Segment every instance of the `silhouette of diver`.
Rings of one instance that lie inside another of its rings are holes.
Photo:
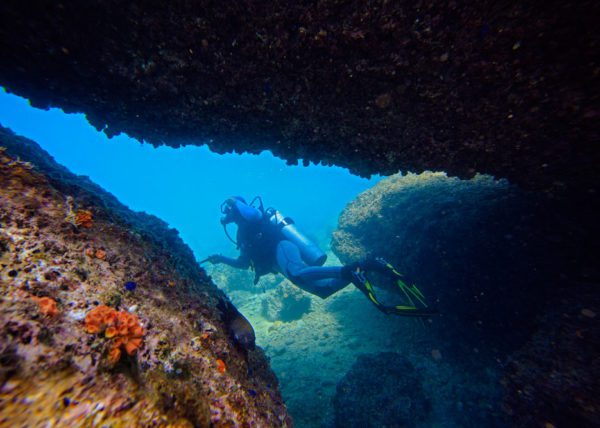
[[[249,205],[241,196],[234,196],[224,201],[221,205],[222,216],[221,221],[227,236],[240,250],[240,256],[236,259],[217,254],[211,255],[200,263],[209,262],[213,264],[223,263],[235,268],[244,269],[253,268],[255,275],[254,284],[257,284],[261,276],[270,273],[281,273],[291,282],[302,289],[324,299],[352,283],[364,293],[378,309],[386,313],[414,316],[428,316],[433,312],[427,308],[423,296],[416,286],[408,287],[400,279],[401,275],[391,265],[381,258],[374,258],[344,266],[324,266],[327,256],[320,248],[301,233],[289,217],[285,217],[275,208],[264,209],[262,199],[257,195]],[[390,274],[398,281],[398,285],[405,294],[411,304],[398,306],[384,306],[376,299],[374,289],[365,275],[365,271],[375,271]],[[237,224],[237,241],[233,240],[226,230],[229,223]],[[415,301],[419,301],[424,308],[415,306]],[[256,201],[260,201],[258,207],[254,206]]]

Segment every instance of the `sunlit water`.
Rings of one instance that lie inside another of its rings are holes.
[[[122,134],[111,139],[91,126],[82,114],[66,114],[60,109],[41,110],[31,107],[27,100],[7,93],[2,89],[0,93],[0,124],[11,129],[16,133],[36,141],[60,163],[76,174],[87,176],[132,209],[154,214],[179,231],[182,238],[192,249],[198,259],[203,259],[206,255],[217,252],[235,255],[235,249],[225,236],[219,222],[219,206],[224,199],[232,195],[240,195],[250,200],[256,195],[261,195],[266,206],[274,206],[295,220],[305,232],[324,244],[328,242],[329,234],[336,224],[337,217],[346,204],[359,193],[374,184],[378,178],[368,180],[354,176],[343,168],[319,166],[289,166],[269,152],[264,152],[259,155],[214,154],[205,147],[189,146],[176,149],[165,146],[156,148],[149,144],[143,144]]]
[[[219,221],[221,214],[219,208],[223,200],[232,195],[240,195],[249,200],[260,194],[266,207],[273,206],[294,219],[303,232],[328,252],[331,233],[336,226],[339,214],[354,197],[377,182],[379,177],[368,180],[354,176],[343,168],[318,166],[290,166],[267,151],[258,155],[214,154],[205,147],[189,146],[176,149],[165,146],[156,148],[123,135],[110,139],[90,125],[83,114],[66,114],[60,109],[41,110],[31,107],[27,100],[7,93],[2,89],[0,93],[0,124],[27,138],[34,140],[60,163],[76,174],[87,176],[132,209],[155,215],[179,231],[181,237],[192,249],[197,259],[201,260],[214,253],[237,256],[235,246],[227,239]],[[297,322],[283,324],[266,320],[261,310],[262,302],[280,292],[282,286],[291,286],[281,277],[266,276],[256,288],[252,284],[252,275],[226,268],[206,266],[218,285],[223,288],[255,327],[258,345],[265,349],[281,382],[281,390],[297,426],[320,425],[323,418],[331,418],[330,400],[336,383],[354,360],[352,352],[335,361],[326,355],[338,346],[336,338],[327,336],[338,324],[319,298],[313,298],[311,315]],[[313,358],[306,355],[307,347],[316,349]],[[341,296],[357,293],[350,286]],[[228,290],[232,283],[243,291]],[[330,253],[329,263],[337,263],[335,257]],[[229,235],[235,236],[234,226],[230,226]],[[295,354],[307,357],[296,360]],[[336,335],[344,334],[343,327]],[[260,293],[266,288],[270,293]],[[317,333],[314,337],[306,332]]]

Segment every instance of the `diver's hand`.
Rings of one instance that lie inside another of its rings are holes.
[[[212,264],[217,264],[222,263],[224,258],[222,255],[218,254],[214,254],[209,256],[206,261]]]

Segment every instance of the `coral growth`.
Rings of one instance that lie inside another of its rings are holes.
[[[77,210],[75,214],[75,224],[82,227],[87,228],[91,228],[93,224],[93,220],[92,213],[88,210]]]
[[[142,345],[144,332],[137,316],[124,311],[119,311],[104,305],[100,305],[88,313],[85,319],[85,328],[88,333],[100,333],[104,332],[104,336],[108,339],[113,339],[108,352],[108,359],[113,364],[117,363],[121,356],[121,347],[125,350],[129,356],[133,356],[138,348]]]
[[[65,218],[66,221],[78,227],[82,227],[88,229],[93,226],[93,216],[91,211],[87,210],[79,209],[75,209],[75,204],[74,200],[72,196],[68,196],[66,199],[67,211]]]
[[[105,260],[106,256],[106,251],[102,249],[85,248],[85,255],[91,258],[96,258],[100,260]]]
[[[222,374],[226,372],[226,365],[224,361],[220,359],[217,359],[216,361],[217,367],[217,371]]]
[[[36,300],[38,304],[40,313],[47,316],[52,317],[56,316],[58,313],[57,304],[55,300],[51,298],[47,297],[43,297]]]

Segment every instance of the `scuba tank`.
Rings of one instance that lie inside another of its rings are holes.
[[[321,266],[325,263],[327,256],[318,246],[300,232],[290,217],[284,217],[277,209],[270,207],[264,213],[269,222],[278,228],[284,239],[288,240],[295,244],[299,249],[304,262],[311,266]]]

